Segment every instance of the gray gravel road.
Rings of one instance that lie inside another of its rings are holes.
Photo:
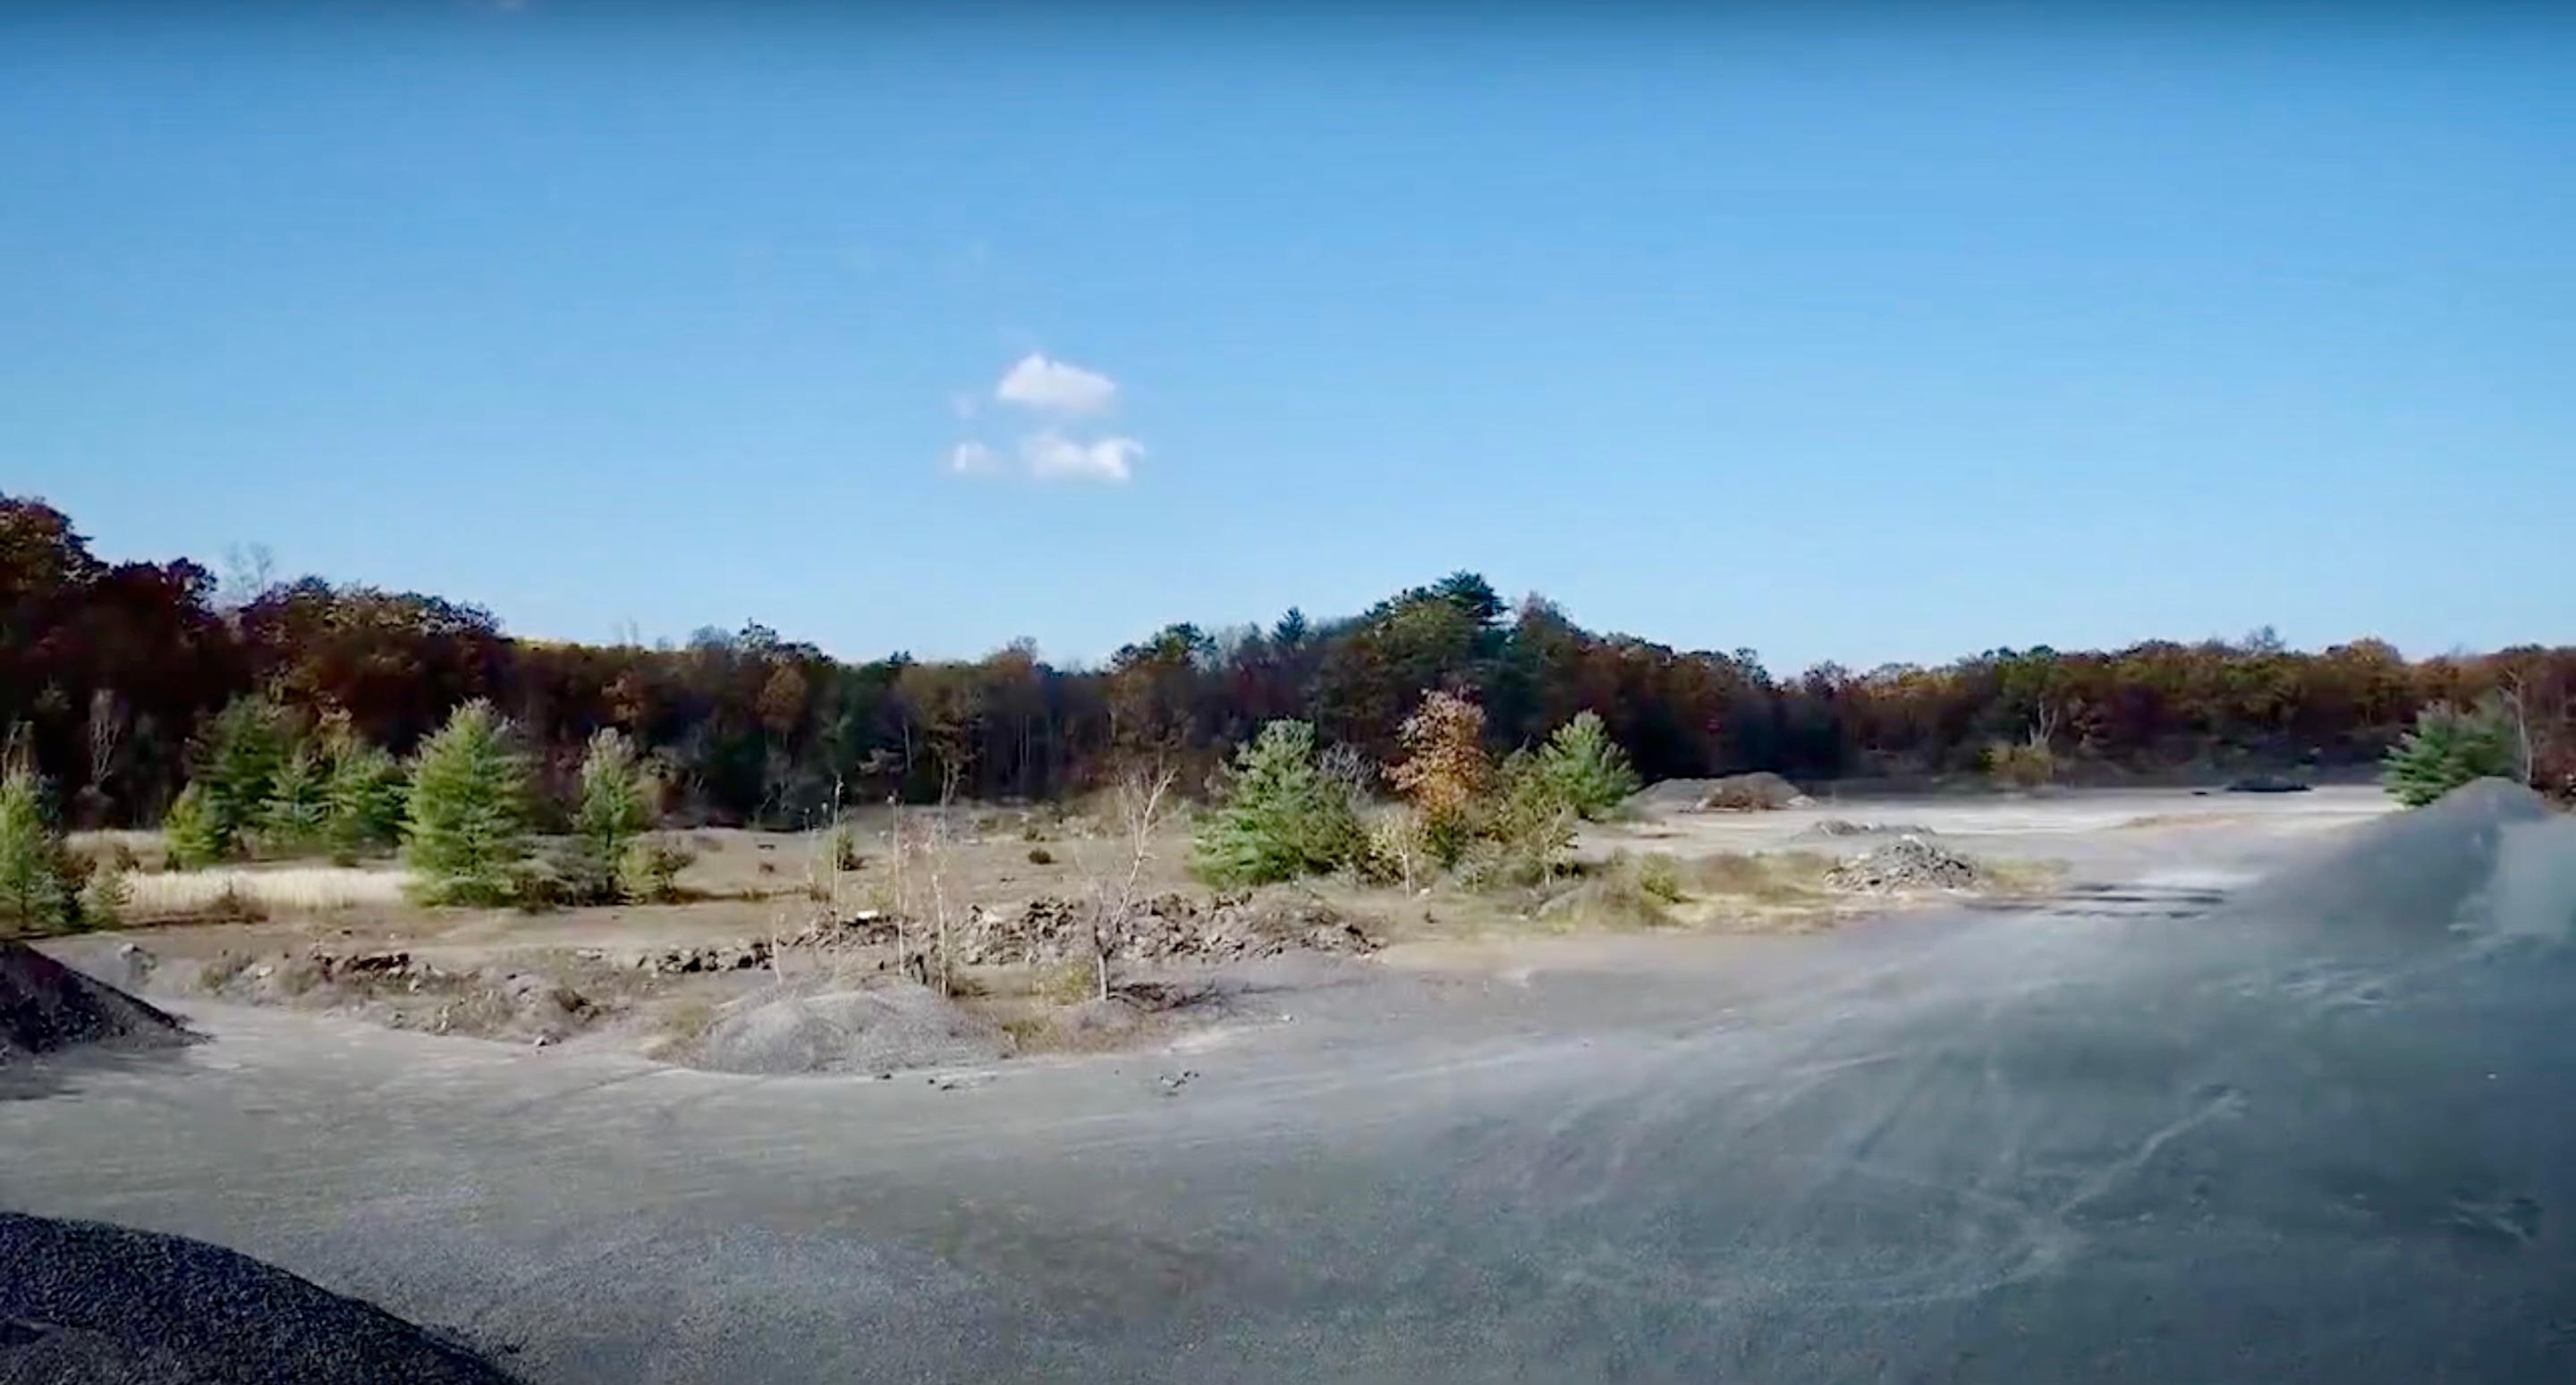
[[[893,1081],[723,1078],[594,1055],[505,1050],[269,1012],[189,1009],[215,1041],[176,1054],[82,1062],[0,1109],[0,1206],[202,1236],[510,1353],[502,1361],[536,1382],[957,1380],[2558,1381],[2576,1378],[2576,830],[2492,795],[2356,830],[2341,853],[2234,892],[2102,891],[2050,912],[1909,917],[1824,939],[1635,946],[1627,961],[1503,980],[1319,971],[1282,996],[1296,1020],[1218,1038],[1193,1051]]]

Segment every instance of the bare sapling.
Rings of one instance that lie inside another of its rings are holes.
[[[1125,852],[1124,870],[1101,874],[1084,867],[1093,898],[1091,929],[1095,966],[1095,999],[1106,1001],[1110,994],[1108,959],[1111,937],[1128,922],[1135,907],[1145,869],[1152,859],[1153,840],[1165,817],[1176,771],[1159,765],[1153,770],[1135,769],[1122,777],[1113,794],[1119,840]]]
[[[948,816],[944,804],[923,844],[924,864],[931,896],[935,941],[938,991],[943,998],[953,996],[950,937],[950,908],[947,887]]]

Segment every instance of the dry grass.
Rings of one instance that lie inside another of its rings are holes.
[[[1813,852],[1726,854],[1684,858],[1661,852],[1638,856],[1622,852],[1590,869],[1571,888],[1547,900],[1537,913],[1540,918],[1565,929],[1605,928],[1620,929],[1704,926],[1800,927],[1822,922],[1836,912],[1836,898],[1823,880],[1836,858]]]
[[[195,917],[323,913],[359,907],[400,905],[408,873],[398,869],[321,866],[292,866],[277,868],[225,868],[130,875],[128,916],[139,921],[162,921]]]
[[[158,831],[135,829],[101,829],[66,834],[66,846],[69,851],[96,860],[115,856],[148,866],[156,865],[166,859],[167,850],[164,838]]]

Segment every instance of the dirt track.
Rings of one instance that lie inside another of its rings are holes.
[[[54,1096],[0,1104],[0,1204],[202,1235],[418,1319],[525,1347],[512,1363],[536,1381],[954,1379],[1314,1380],[2565,1379],[2576,1312],[2576,1051],[2565,1038],[2576,980],[2554,861],[2572,849],[2564,822],[2498,833],[2473,823],[2265,886],[2240,872],[2309,850],[2213,829],[2166,855],[2191,880],[2087,892],[2044,912],[1925,914],[1821,938],[1595,940],[1532,950],[1495,969],[1293,962],[1256,972],[1290,1020],[1197,1036],[1185,1050],[883,1081],[722,1078],[603,1055],[509,1050],[273,1011],[190,1010],[213,1044],[72,1070]],[[2401,889],[2355,863],[2398,859]],[[2463,903],[2515,898],[2509,921]]]

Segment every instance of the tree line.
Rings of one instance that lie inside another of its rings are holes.
[[[1993,650],[1939,666],[1891,665],[1861,672],[1828,663],[1782,678],[1749,651],[1686,650],[1584,628],[1543,598],[1507,605],[1481,576],[1460,572],[1335,619],[1290,612],[1264,627],[1167,626],[1091,668],[1050,665],[1023,641],[976,660],[840,660],[755,623],[659,647],[515,640],[485,611],[437,597],[320,580],[226,585],[197,561],[104,563],[64,514],[37,499],[0,497],[0,722],[78,827],[158,823],[208,765],[209,733],[226,708],[253,695],[328,737],[406,757],[466,702],[486,700],[517,729],[543,801],[568,814],[586,748],[603,729],[628,736],[685,817],[778,825],[816,821],[837,802],[1060,796],[1091,789],[1142,758],[1177,767],[1194,788],[1270,721],[1295,720],[1371,769],[1402,762],[1404,728],[1434,691],[1474,703],[1490,750],[1532,746],[1588,710],[1645,779],[1770,770],[1801,780],[1986,771],[2036,745],[2061,775],[2092,767],[2148,772],[2198,764],[2363,764],[2387,752],[2424,706],[2509,694],[2526,719],[2535,779],[2561,789],[2576,781],[2576,648],[2525,647],[2411,660],[2375,638],[2303,652],[2270,637],[2141,644],[2115,651]]]

